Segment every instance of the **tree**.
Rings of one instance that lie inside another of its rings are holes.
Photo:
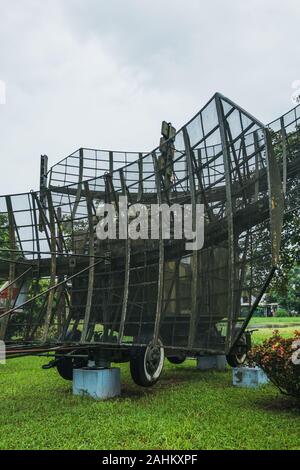
[[[8,252],[4,250],[9,250],[10,246],[9,234],[8,225],[8,218],[6,214],[0,214],[0,258],[7,258],[8,256]]]
[[[277,302],[284,307],[290,310],[300,311],[300,299],[299,295],[300,289],[300,246],[299,242],[300,232],[300,194],[299,190],[300,178],[295,171],[292,176],[287,178],[287,191],[285,201],[285,209],[280,259],[280,266],[273,280],[269,293],[270,300]],[[288,145],[287,160],[288,164],[292,164],[296,159],[300,157],[300,126],[296,126],[296,130],[287,134],[287,147]],[[280,133],[273,133],[273,140],[276,142],[274,146],[275,155],[280,165],[282,160],[283,147]]]

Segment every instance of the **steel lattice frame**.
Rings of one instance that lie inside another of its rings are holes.
[[[173,157],[163,164],[160,147],[147,154],[138,152],[131,154],[82,149],[51,168],[48,174],[48,186],[41,191],[0,197],[0,277],[6,284],[6,300],[1,309],[0,339],[5,339],[12,355],[50,350],[57,347],[77,347],[120,348],[146,344],[149,338],[160,339],[168,350],[228,354],[245,329],[272,277],[278,263],[281,230],[284,212],[284,193],[288,194],[287,203],[288,210],[294,210],[300,166],[299,107],[267,126],[222,95],[216,94],[199,113],[168,142]],[[196,203],[205,205],[205,245],[201,251],[187,251],[184,240],[164,240],[160,229],[155,240],[111,240],[100,242],[95,235],[98,204],[112,202],[118,212],[120,196],[127,196],[129,207],[138,202],[144,204],[192,204],[195,225]],[[241,312],[241,298],[248,307]]]

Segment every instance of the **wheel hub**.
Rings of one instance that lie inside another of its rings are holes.
[[[161,347],[159,346],[149,345],[146,352],[146,361],[147,371],[150,375],[154,375],[158,368],[160,363],[161,355]]]

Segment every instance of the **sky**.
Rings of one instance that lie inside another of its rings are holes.
[[[189,119],[218,91],[235,101],[262,121],[268,123],[292,107],[291,96],[300,79],[299,29],[300,13],[300,0],[163,0],[0,0],[0,103],[5,89],[5,104],[0,104],[0,195],[38,189],[40,154],[48,154],[51,165],[81,147],[118,150],[149,151],[158,145],[162,120],[171,121],[178,129]]]

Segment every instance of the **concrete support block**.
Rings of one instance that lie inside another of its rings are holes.
[[[116,397],[121,395],[121,382],[120,369],[116,368],[103,369],[95,368],[87,368],[83,369],[75,369],[73,375],[73,395],[89,396],[97,400],[103,400]]]
[[[269,379],[261,368],[257,367],[241,367],[233,369],[233,385],[239,387],[252,388],[256,388],[262,385],[269,383]]]
[[[203,371],[211,370],[224,371],[226,370],[227,363],[226,356],[224,355],[208,355],[206,356],[199,356],[197,359],[197,369]]]

